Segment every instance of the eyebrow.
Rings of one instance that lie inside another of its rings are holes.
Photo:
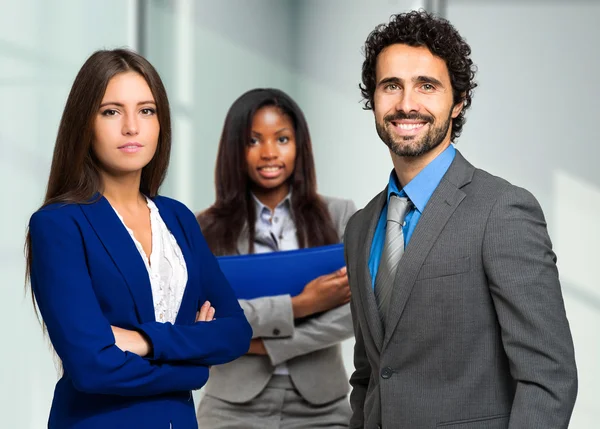
[[[108,105],[113,105],[121,107],[124,107],[124,104],[119,102],[105,102],[100,105],[100,109],[101,108]],[[137,103],[138,107],[140,105],[151,104],[156,105],[155,101],[151,100],[146,100],[148,101],[142,101]]]
[[[285,127],[275,132],[275,134],[278,134],[284,131],[292,131],[287,127]],[[262,136],[262,134],[256,131],[252,130],[251,132],[254,134],[259,135],[257,136]]]
[[[412,78],[411,81],[414,83],[429,83],[443,88],[444,87],[443,83],[439,80],[433,77],[429,76],[420,75]],[[381,80],[377,85],[380,86],[391,83],[400,84],[404,83],[404,80],[397,77],[388,77],[390,78],[385,78]]]

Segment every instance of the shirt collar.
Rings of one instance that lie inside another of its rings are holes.
[[[418,211],[422,213],[428,201],[435,190],[451,164],[455,156],[456,150],[453,144],[451,144],[433,160],[400,191],[398,180],[394,170],[390,174],[387,196],[387,200],[389,203],[390,195],[395,194],[401,196],[407,196],[415,206]]]
[[[263,216],[267,216],[270,218],[277,209],[281,208],[287,211],[290,211],[291,203],[291,196],[292,192],[290,191],[282,201],[276,206],[275,210],[271,211],[271,209],[265,205],[257,198],[255,194],[251,192],[251,195],[255,204],[256,212],[256,216],[257,220],[263,218]]]

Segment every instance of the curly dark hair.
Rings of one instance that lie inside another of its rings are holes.
[[[376,67],[378,54],[388,46],[395,44],[404,44],[416,47],[426,47],[434,55],[444,60],[447,66],[452,87],[454,104],[464,103],[461,113],[452,122],[451,142],[455,140],[461,133],[465,120],[465,112],[470,107],[474,89],[478,85],[474,80],[477,69],[470,58],[471,48],[452,25],[445,19],[435,16],[422,10],[392,15],[388,24],[380,24],[370,33],[365,43],[364,50],[365,59],[362,68],[362,82],[359,86],[363,97],[365,110],[373,110],[373,99],[376,86]]]

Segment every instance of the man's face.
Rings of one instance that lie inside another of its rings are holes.
[[[452,89],[448,70],[444,60],[435,56],[425,47],[414,47],[402,44],[395,44],[387,47],[378,55],[376,67],[376,87],[374,95],[374,111],[377,131],[380,137],[393,153],[401,157],[416,157],[426,153],[439,146],[441,151],[450,144],[451,128],[452,120],[460,114],[462,102],[454,106]]]

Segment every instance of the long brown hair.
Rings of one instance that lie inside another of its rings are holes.
[[[255,226],[256,216],[251,195],[246,156],[246,150],[251,138],[252,121],[256,112],[263,107],[275,106],[291,119],[295,128],[296,155],[294,172],[289,180],[292,191],[292,212],[297,232],[297,239],[300,248],[338,243],[339,239],[326,205],[317,193],[316,177],[312,147],[308,126],[305,117],[298,105],[285,92],[270,88],[249,90],[238,98],[229,109],[224,124],[218,150],[215,173],[216,202],[197,217],[210,248],[216,255],[235,254],[237,241],[244,227],[248,228],[250,254],[254,251]]]
[[[124,49],[98,50],[90,56],[78,72],[66,102],[56,139],[45,198],[41,208],[54,203],[89,203],[96,194],[102,191],[98,162],[92,150],[94,121],[109,82],[115,75],[126,72],[136,72],[145,79],[155,99],[160,130],[156,153],[150,162],[142,169],[140,191],[151,197],[156,195],[166,175],[169,162],[171,146],[171,125],[169,105],[166,91],[158,73],[148,61],[137,53]],[[29,285],[32,264],[31,237],[28,230],[25,244],[26,262],[26,285]],[[33,304],[35,309],[35,299],[32,293]]]

